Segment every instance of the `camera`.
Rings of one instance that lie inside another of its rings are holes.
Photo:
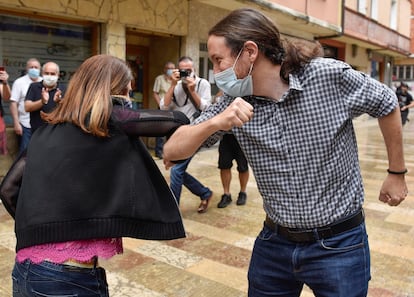
[[[188,77],[190,73],[189,73],[190,71],[186,69],[181,69],[179,70],[180,78],[183,78]]]

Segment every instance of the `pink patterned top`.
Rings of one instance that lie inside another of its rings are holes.
[[[107,259],[117,254],[122,254],[123,250],[122,242],[122,238],[109,238],[105,239],[97,239],[73,241],[58,243],[52,243],[37,245],[22,249],[17,252],[16,258],[17,262],[22,262],[27,259],[37,264],[45,260],[55,263],[62,263],[72,259],[81,262],[88,262],[94,257]]]

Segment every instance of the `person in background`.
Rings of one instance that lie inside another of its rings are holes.
[[[220,170],[220,176],[224,192],[217,206],[219,208],[226,208],[232,201],[230,190],[232,175],[231,169],[233,165],[233,160],[236,160],[240,189],[236,203],[238,205],[246,205],[247,196],[246,189],[249,178],[249,169],[247,160],[235,136],[230,132],[225,132],[220,141],[218,150],[219,154],[218,163],[218,167]],[[216,102],[218,102],[224,93],[220,91],[215,97],[217,98]]]
[[[231,169],[233,164],[233,160],[235,160],[237,164],[237,168],[240,188],[236,203],[238,205],[245,205],[247,198],[246,189],[249,177],[249,172],[248,163],[244,154],[235,136],[231,133],[225,133],[220,141],[218,150],[219,152],[218,167],[220,170],[220,176],[224,192],[217,206],[219,208],[226,208],[232,201],[230,190],[232,175]]]
[[[169,89],[171,85],[171,76],[176,65],[172,62],[166,62],[163,69],[164,73],[157,76],[154,82],[153,91],[153,96],[159,109],[161,99]],[[155,156],[160,159],[162,159],[162,154],[164,139],[163,137],[157,137],[155,145]]]
[[[41,113],[46,125],[40,126],[32,136],[27,152],[26,162],[16,205],[11,199],[1,199],[8,204],[6,208],[15,219],[16,247],[16,261],[12,272],[13,286],[13,297],[60,296],[78,296],[105,297],[109,296],[104,268],[99,266],[99,259],[112,257],[123,252],[122,237],[127,237],[156,240],[167,240],[185,237],[185,233],[177,204],[164,178],[143,143],[139,140],[139,136],[168,136],[180,125],[190,123],[181,112],[135,110],[128,107],[128,94],[131,84],[132,74],[124,61],[109,55],[97,55],[85,60],[70,80],[65,99],[51,113]],[[15,172],[9,172],[1,185],[3,194],[9,177],[20,176]]]
[[[405,125],[408,120],[409,109],[413,107],[414,107],[414,101],[412,96],[408,91],[409,87],[407,83],[403,82],[402,81],[396,91],[396,93],[400,108],[401,115],[402,125]]]
[[[161,100],[160,107],[163,110],[177,110],[183,112],[193,122],[201,111],[207,108],[211,103],[211,87],[208,81],[197,76],[195,72],[193,61],[190,57],[184,56],[178,60],[178,69],[174,69],[172,76],[171,74],[172,81],[171,86]],[[179,203],[183,184],[187,187],[193,194],[199,196],[201,201],[197,211],[200,213],[206,213],[210,200],[214,193],[186,171],[191,161],[192,156],[187,156],[187,158],[172,168],[170,174],[170,187],[178,203]]]
[[[274,296],[299,297],[305,283],[316,296],[335,297],[339,296],[356,297],[366,296],[370,277],[370,255],[363,209],[364,191],[353,124],[353,118],[366,113],[378,119],[388,155],[388,171],[379,193],[379,201],[395,207],[406,198],[408,191],[405,179],[406,170],[404,157],[401,119],[395,92],[380,82],[354,69],[342,61],[323,57],[323,50],[319,43],[296,39],[281,39],[279,31],[271,19],[255,9],[243,8],[231,12],[210,29],[207,42],[208,54],[213,66],[214,77],[218,88],[224,92],[224,98],[206,110],[192,124],[179,127],[164,145],[164,163],[167,168],[173,165],[172,161],[189,157],[201,147],[216,143],[223,131],[232,131],[244,152],[255,177],[266,215],[262,229],[255,241],[248,273],[248,297]]]
[[[31,84],[27,92],[25,102],[25,108],[26,112],[30,112],[30,124],[32,133],[45,122],[41,119],[41,112],[48,113],[50,112],[63,100],[65,89],[58,81],[60,72],[59,65],[53,62],[47,62],[42,67],[42,73],[43,81]]]
[[[31,136],[30,113],[25,111],[25,103],[24,103],[29,86],[34,82],[39,82],[43,79],[40,75],[40,70],[41,66],[39,61],[34,58],[30,58],[26,63],[26,75],[19,78],[14,81],[12,86],[10,102],[10,112],[13,120],[14,130],[18,137],[19,149],[19,153],[23,152],[27,146],[30,140]]]
[[[5,70],[0,70],[0,154],[4,155],[8,153],[7,146],[7,140],[6,127],[4,119],[4,111],[2,101],[9,101],[11,94],[10,86],[9,85],[8,80],[9,76],[6,70],[4,69]]]

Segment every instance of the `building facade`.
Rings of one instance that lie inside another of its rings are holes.
[[[305,0],[301,1],[238,1],[234,0],[222,1],[209,0],[191,1],[161,0],[148,1],[130,0],[118,1],[112,0],[90,1],[86,0],[72,1],[28,0],[23,2],[16,0],[0,0],[0,61],[7,68],[12,81],[24,72],[24,65],[27,58],[36,57],[43,63],[50,60],[57,62],[61,67],[61,81],[66,84],[79,64],[86,58],[93,54],[106,53],[125,59],[130,63],[136,77],[135,88],[135,98],[140,106],[146,108],[155,106],[151,93],[153,80],[161,72],[165,61],[176,61],[182,55],[189,55],[195,59],[199,75],[208,78],[211,74],[207,56],[206,43],[208,29],[232,9],[247,6],[263,10],[277,22],[283,34],[312,40],[316,37],[331,36],[341,32],[342,18],[342,1]],[[325,14],[324,9],[334,13]]]
[[[321,40],[321,42],[335,47],[338,53],[338,58],[344,60],[355,68],[369,75],[390,86],[392,85],[392,73],[393,65],[399,60],[404,59],[410,55],[410,22],[411,0],[345,0],[343,33],[340,37],[335,37],[329,40]]]
[[[411,36],[410,49],[411,55],[408,57],[397,59],[394,64],[393,68],[392,79],[394,88],[395,87],[399,86],[400,82],[405,82],[409,85],[410,91],[413,95],[414,87],[414,29],[414,7],[412,4],[411,10],[411,14],[409,18],[410,22],[410,38]]]
[[[92,55],[101,53],[110,54],[126,60],[130,64],[135,76],[133,97],[138,107],[147,108],[155,108],[156,104],[152,97],[152,88],[155,77],[160,74],[166,61],[176,62],[181,55],[191,56],[195,61],[197,73],[211,82],[214,95],[216,90],[212,76],[211,65],[208,60],[206,44],[208,29],[231,10],[242,7],[251,7],[261,10],[276,22],[284,38],[302,38],[310,40],[319,40],[324,47],[326,55],[346,61],[357,69],[369,74],[386,83],[391,84],[391,70],[396,59],[408,57],[410,50],[410,24],[411,0],[376,0],[245,0],[153,0],[149,1],[137,0],[89,0],[67,1],[35,0],[0,0],[0,62],[8,71],[11,82],[23,74],[26,60],[35,57],[43,63],[49,61],[56,61],[61,67],[61,82],[67,83],[73,73],[83,60]],[[11,126],[11,118],[6,116],[7,125]]]

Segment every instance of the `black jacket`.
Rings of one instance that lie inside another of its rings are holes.
[[[54,125],[47,125],[40,128],[33,135],[27,151],[27,158],[15,212],[15,229],[17,240],[16,250],[33,245],[51,242],[59,242],[94,238],[127,237],[158,240],[180,238],[185,236],[182,220],[178,206],[164,178],[146,148],[137,136],[141,134],[149,136],[151,128],[154,135],[169,135],[181,124],[188,124],[188,119],[181,113],[155,110],[138,112],[133,110],[115,106],[111,122],[111,137],[101,138],[85,133],[79,128],[69,123]],[[1,186],[1,199],[6,198],[6,207],[13,215],[13,200],[3,196],[7,175]]]

